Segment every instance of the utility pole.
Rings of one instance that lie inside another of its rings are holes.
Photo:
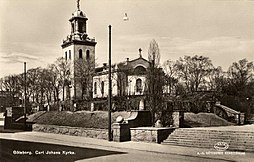
[[[152,124],[156,123],[155,122],[155,111],[156,107],[155,98],[157,94],[155,94],[155,70],[154,72],[155,68],[155,61],[153,58],[152,63],[152,121],[153,123]]]
[[[111,117],[112,101],[112,87],[111,72],[111,25],[107,26],[109,27],[109,61],[108,59],[109,66],[109,70],[108,83],[109,81],[108,85],[109,83],[108,92],[108,141],[112,141],[111,125]]]
[[[27,88],[26,85],[27,87],[26,82],[26,62],[24,62],[24,132],[26,129],[26,90]]]

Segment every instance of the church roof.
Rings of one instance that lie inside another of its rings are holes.
[[[150,62],[147,60],[141,57],[131,60],[123,61],[112,65],[112,69],[116,70],[118,69],[122,71],[123,70],[131,70],[131,69],[133,70],[138,67],[140,66],[144,68],[145,69],[146,69],[150,66]],[[98,67],[97,66],[95,70],[98,74],[98,72],[103,72],[103,71],[107,73],[108,69],[109,66],[105,63],[103,64],[105,65]]]
[[[77,10],[71,15],[74,17],[79,17],[86,18],[85,12],[84,14],[81,10]]]
[[[80,10],[80,0],[77,0],[77,10],[73,13],[72,14],[72,18],[68,21],[71,21],[76,18],[88,19],[87,18],[86,16],[85,13],[82,13],[84,12]]]

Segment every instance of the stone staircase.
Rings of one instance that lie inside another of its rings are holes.
[[[193,147],[198,147],[205,148],[214,149],[214,146],[219,143],[217,142],[222,142],[228,144],[228,149],[226,150],[239,151],[254,151],[254,130],[252,131],[247,131],[241,130],[243,131],[232,130],[234,131],[228,130],[217,129],[201,128],[179,128],[169,135],[167,139],[162,142],[162,144]]]

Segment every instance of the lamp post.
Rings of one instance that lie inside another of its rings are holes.
[[[109,81],[108,85],[109,83],[108,90],[108,141],[112,141],[111,125],[111,117],[112,101],[112,87],[111,72],[111,25],[107,26],[109,27],[109,59],[108,57],[109,61],[108,59],[109,66],[109,70],[108,83]]]
[[[110,25],[108,26],[109,30],[109,56],[108,60],[109,68],[109,73],[108,80],[109,84],[108,89],[108,141],[112,141],[111,123],[111,118],[112,102],[112,87],[111,70],[111,28],[112,26]],[[127,13],[125,13],[123,19],[124,21],[128,21],[129,19],[127,15]]]
[[[24,62],[24,132],[26,129],[26,62]]]

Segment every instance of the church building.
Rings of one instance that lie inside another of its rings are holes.
[[[97,110],[106,110],[107,105],[108,87],[108,73],[109,67],[106,63],[99,67],[95,67],[95,47],[97,43],[94,38],[89,38],[87,30],[87,18],[85,13],[80,10],[79,0],[77,2],[77,8],[69,20],[70,24],[70,34],[63,41],[62,45],[63,57],[70,65],[70,79],[65,81],[62,101],[71,101],[71,104],[81,101],[82,103],[87,102],[86,107]],[[112,87],[113,105],[117,105],[117,107],[127,107],[131,109],[137,109],[140,107],[144,108],[144,96],[146,77],[146,72],[150,65],[150,62],[142,57],[141,49],[140,48],[136,59],[128,60],[112,65]],[[136,103],[129,104],[130,100]],[[119,100],[118,106],[116,100]]]
[[[126,61],[118,63],[112,65],[112,89],[113,103],[115,103],[115,109],[144,109],[144,94],[146,86],[146,78],[147,70],[150,66],[150,62],[142,57],[141,50],[139,48],[139,57],[130,61],[128,57]],[[106,106],[108,93],[108,74],[109,66],[105,63],[104,65],[95,69],[95,74],[93,78],[93,102],[92,107],[99,110]]]

